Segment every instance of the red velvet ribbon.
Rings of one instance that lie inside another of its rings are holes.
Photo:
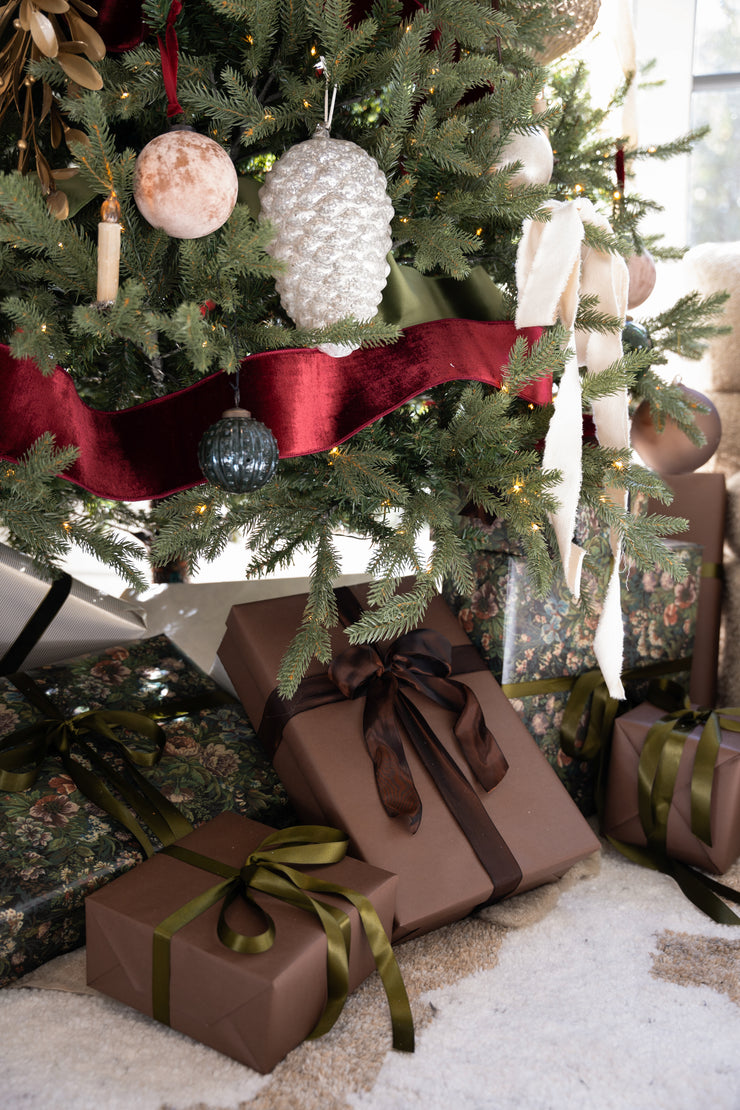
[[[617,149],[615,157],[615,171],[618,189],[623,194],[624,192],[626,176],[625,169],[625,157],[624,148],[620,146]]]
[[[90,21],[103,39],[108,53],[121,53],[134,48],[142,42],[146,36],[146,29],[142,14],[142,6],[140,0],[97,0],[96,6],[98,10],[98,17],[90,17]]]
[[[277,440],[282,459],[330,450],[379,418],[434,386],[453,380],[473,380],[500,387],[512,344],[521,335],[532,345],[542,334],[539,328],[516,329],[511,322],[485,322],[450,319],[408,327],[400,341],[388,347],[359,350],[337,360],[315,349],[298,349],[254,354],[243,360],[240,373],[241,401],[254,417],[270,427]],[[233,379],[221,371],[175,393],[124,410],[109,412],[91,409],[78,396],[71,377],[59,367],[45,378],[31,359],[15,360],[6,346],[0,345],[0,457],[17,462],[43,432],[53,433],[57,446],[77,445],[81,455],[62,477],[107,500],[137,501],[160,498],[204,482],[197,460],[198,443],[205,432],[233,402]],[[551,401],[551,378],[547,376],[528,385],[520,396],[539,405]]]
[[[487,728],[478,699],[469,687],[451,678],[451,644],[443,635],[433,630],[421,628],[402,636],[383,651],[370,644],[353,645],[333,658],[328,671],[329,678],[347,699],[365,697],[363,724],[366,745],[373,762],[379,795],[389,817],[403,816],[413,834],[421,823],[422,807],[403,748],[402,731],[398,709],[401,687],[407,686],[457,714],[453,729],[470,768],[486,791],[493,789],[505,775],[508,764],[494,737]]]
[[[183,109],[179,103],[177,95],[177,79],[179,55],[178,41],[174,24],[183,7],[181,0],[173,0],[167,18],[164,38],[157,36],[160,55],[163,79],[168,102],[167,109],[167,117],[170,118],[183,113]]]

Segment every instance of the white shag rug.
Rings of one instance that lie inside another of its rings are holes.
[[[670,879],[630,864],[607,846],[596,875],[586,867],[558,885],[485,911],[487,919],[469,919],[397,948],[416,1016],[418,1045],[413,1056],[396,1053],[390,1048],[387,1012],[375,977],[354,994],[336,1028],[324,1039],[299,1046],[270,1076],[262,1076],[100,995],[70,993],[82,966],[81,952],[43,968],[52,987],[56,964],[64,990],[28,988],[0,990],[0,1106],[6,1110],[334,1110],[341,1108],[461,1110],[738,1110],[740,1103],[740,930],[713,924],[689,904]],[[729,881],[740,882],[737,864]]]

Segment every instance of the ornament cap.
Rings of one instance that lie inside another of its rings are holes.
[[[251,413],[247,410],[240,407],[236,407],[225,410],[222,415],[222,418],[231,418],[235,417],[240,418],[251,418]]]

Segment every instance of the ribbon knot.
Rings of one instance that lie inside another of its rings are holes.
[[[65,718],[44,691],[27,675],[19,673],[7,679],[45,716],[30,725],[0,739],[0,790],[19,792],[29,789],[35,784],[47,755],[56,750],[64,768],[80,791],[95,804],[121,823],[134,835],[148,856],[155,850],[139,820],[144,820],[164,845],[192,831],[192,825],[169,801],[138,772],[137,767],[152,767],[161,759],[166,740],[166,733],[151,717],[139,712],[107,710],[87,710]],[[103,738],[122,760],[127,773],[127,778],[112,767],[93,740]],[[115,732],[119,728],[138,735],[150,743],[150,750],[141,750]],[[114,795],[107,784],[113,787],[120,797]]]
[[[483,787],[490,791],[501,781],[508,767],[505,757],[486,725],[478,699],[469,687],[451,678],[452,648],[448,638],[434,630],[421,628],[403,635],[382,651],[373,645],[353,645],[335,657],[329,667],[328,677],[348,700],[364,696],[363,727],[366,745],[373,762],[378,791],[385,810],[392,817],[404,817],[413,833],[421,823],[422,806],[405,754],[402,735],[414,737],[419,712],[402,687],[422,695],[456,713],[454,731],[469,766]]]

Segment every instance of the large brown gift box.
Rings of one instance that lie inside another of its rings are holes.
[[[226,947],[216,935],[221,904],[215,904],[172,935],[170,946],[169,1026],[261,1072],[269,1071],[312,1032],[327,1002],[327,938],[318,919],[307,911],[268,895],[250,892],[253,899],[274,919],[275,935],[273,947],[257,954],[243,954]],[[219,882],[219,876],[161,852],[86,898],[87,984],[151,1017],[152,1011],[153,931],[172,913]],[[178,845],[237,868],[275,830],[234,813],[223,813],[179,841]],[[302,869],[305,873],[359,892],[371,900],[388,936],[392,928],[397,877],[346,856],[339,863]],[[350,919],[349,988],[353,991],[376,967],[356,909],[343,898],[321,893],[318,898],[341,908]],[[266,926],[261,914],[239,897],[228,907],[228,925],[246,935],[260,934]]]
[[[669,508],[657,501],[648,500],[648,512],[666,514],[686,518],[689,523],[688,530],[671,538],[703,545],[702,575],[697,607],[697,614],[689,693],[692,701],[705,706],[716,705],[722,593],[723,586],[722,575],[726,506],[726,486],[724,474],[719,472],[700,472],[662,477],[675,495]]]
[[[740,733],[722,728],[721,744],[715,765],[711,791],[711,847],[692,832],[690,791],[695,755],[703,727],[699,725],[686,734],[666,823],[665,851],[668,856],[717,874],[723,874],[740,855]],[[616,719],[613,732],[603,823],[604,833],[624,843],[646,846],[647,842],[639,814],[638,787],[638,768],[648,732],[665,714],[663,709],[645,702]]]
[[[484,849],[497,844],[509,858],[496,879],[486,870],[411,742],[403,746],[422,809],[421,821],[413,834],[403,818],[389,816],[378,794],[372,761],[363,739],[364,696],[323,705],[297,714],[286,724],[274,755],[274,765],[301,820],[332,825],[348,833],[354,856],[399,875],[394,941],[422,933],[461,918],[484,903],[555,880],[578,861],[599,849],[599,842],[441,597],[433,599],[424,618],[424,627],[446,636],[454,650],[465,649],[473,658],[455,678],[476,693],[486,721],[509,764],[503,779],[489,792],[478,783],[462,754],[453,730],[456,714],[413,691],[407,696],[439,740],[474,796],[472,809],[482,815]],[[273,692],[281,659],[301,620],[307,596],[301,595],[238,605],[231,609],[219,656],[255,728],[260,723],[267,698]],[[332,651],[335,657],[349,646],[341,627],[332,633]],[[367,586],[353,586],[352,595],[365,607]],[[327,669],[314,661],[307,674],[323,674]]]

